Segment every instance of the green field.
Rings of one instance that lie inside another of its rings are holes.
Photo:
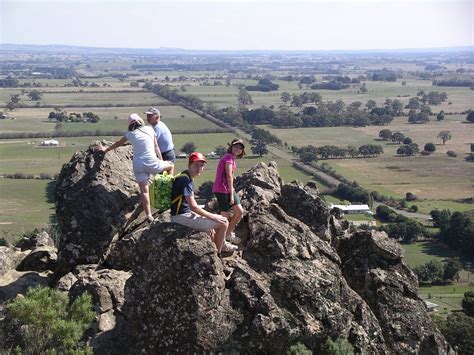
[[[135,112],[145,119],[146,115],[142,113],[147,110],[149,106],[132,106],[128,107],[115,107],[105,108],[101,107],[79,108],[67,108],[65,112],[72,113],[94,112],[101,120],[97,123],[62,122],[63,131],[81,131],[83,130],[94,131],[99,129],[108,131],[117,129],[127,131],[127,119],[129,114]],[[10,119],[0,120],[0,132],[24,132],[28,131],[37,132],[50,132],[55,130],[56,122],[50,122],[47,118],[50,112],[55,110],[48,108],[19,108],[8,114],[16,119]],[[163,106],[157,105],[162,113],[162,119],[172,131],[179,130],[191,130],[197,127],[200,129],[210,129],[217,128],[217,125],[180,106]]]
[[[17,180],[0,178],[0,202],[2,207],[0,215],[0,237],[4,237],[11,242],[17,239],[19,234],[31,231],[35,228],[42,228],[47,226],[50,215],[54,213],[53,191],[55,182],[48,180]]]

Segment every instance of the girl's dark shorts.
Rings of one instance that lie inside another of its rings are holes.
[[[216,192],[214,193],[217,199],[218,203],[218,207],[220,212],[225,212],[229,211],[232,207],[230,204],[230,194],[226,193],[218,193]],[[240,200],[238,194],[234,191],[233,195],[234,197],[234,205],[238,205],[240,204]]]

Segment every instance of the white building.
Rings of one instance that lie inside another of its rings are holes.
[[[360,214],[358,213],[372,214],[368,205],[367,204],[357,205],[341,205],[329,204],[330,209],[335,208],[339,208],[343,213],[352,214]]]
[[[41,146],[58,146],[59,144],[60,143],[56,140],[45,140],[40,143]]]

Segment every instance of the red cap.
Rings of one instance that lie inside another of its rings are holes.
[[[194,153],[191,153],[188,160],[189,164],[194,163],[192,162],[197,162],[201,161],[202,162],[207,163],[207,161],[205,157],[202,153],[196,152],[192,152]]]

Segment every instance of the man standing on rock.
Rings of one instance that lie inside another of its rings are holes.
[[[201,208],[194,199],[193,188],[193,179],[201,174],[204,166],[208,162],[202,153],[194,152],[189,156],[188,163],[188,168],[175,178],[173,185],[171,196],[172,205],[171,206],[171,221],[188,227],[192,229],[208,233],[215,244],[219,253],[222,251],[230,252],[238,249],[238,247],[226,241],[225,237],[228,226],[228,221],[226,217],[216,214],[211,213]]]
[[[147,120],[152,126],[155,132],[159,148],[164,161],[170,161],[174,163],[176,159],[176,156],[174,150],[174,146],[172,138],[172,134],[166,124],[161,121],[161,113],[157,108],[151,107],[145,113],[147,116]]]

